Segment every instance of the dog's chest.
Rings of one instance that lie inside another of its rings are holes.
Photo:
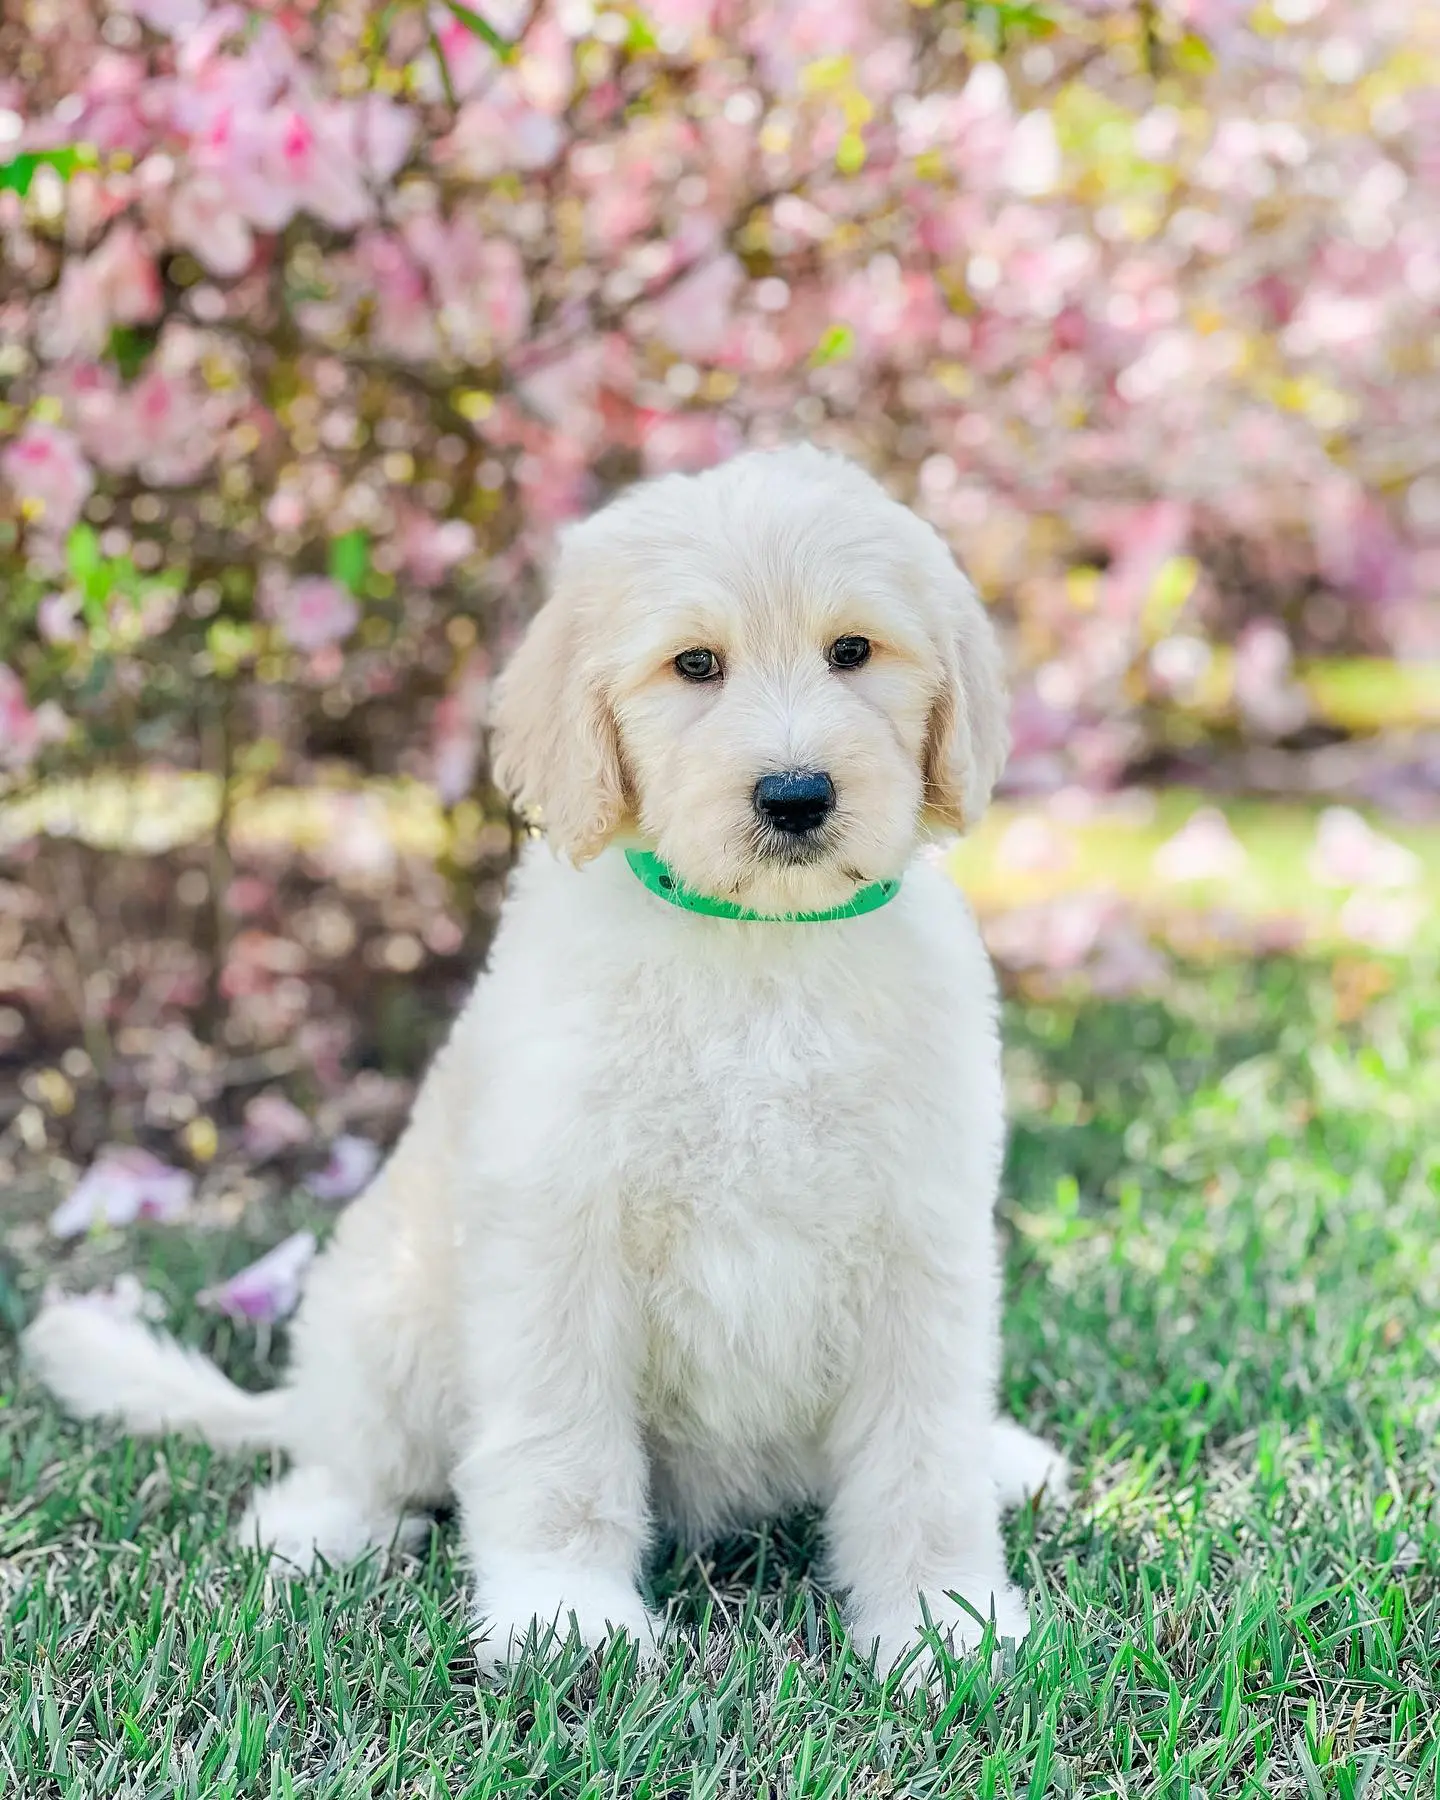
[[[621,1228],[628,1273],[643,1295],[648,1331],[647,1414],[662,1433],[748,1440],[768,1430],[789,1432],[817,1419],[851,1366],[918,1133],[929,1132],[938,1096],[916,1069],[893,1007],[829,991],[780,985],[652,995],[648,1034],[624,1019],[608,1081],[623,1095],[620,1180]]]

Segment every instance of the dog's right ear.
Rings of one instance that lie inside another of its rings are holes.
[[[563,548],[550,598],[542,606],[496,685],[493,721],[493,765],[496,783],[520,808],[536,811],[550,843],[579,865],[605,847],[627,817],[629,805],[614,713],[593,649],[592,599],[579,572],[573,541]]]

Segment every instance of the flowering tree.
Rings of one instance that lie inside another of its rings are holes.
[[[600,10],[586,0],[372,9],[353,0],[248,10],[196,0],[8,7],[0,85],[4,244],[0,541],[8,597],[0,627],[0,759],[8,770],[119,754],[272,768],[329,748],[427,774],[454,800],[477,778],[489,664],[525,619],[552,529],[634,473],[705,464],[741,445],[803,432],[860,454],[946,531],[1008,620],[1021,681],[1018,778],[1043,779],[1048,754],[1102,780],[1146,749],[1174,704],[1277,736],[1305,717],[1288,671],[1294,649],[1435,650],[1440,496],[1433,446],[1440,156],[1437,23],[1424,5],[1305,0],[1090,4],[1048,18],[1028,5],[682,0]]]

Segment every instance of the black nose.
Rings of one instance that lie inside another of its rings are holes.
[[[756,784],[753,795],[754,810],[770,825],[786,834],[803,835],[819,827],[835,805],[835,790],[828,773],[815,771],[798,771],[764,776]]]

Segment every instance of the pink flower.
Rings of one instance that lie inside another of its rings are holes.
[[[279,231],[298,213],[308,213],[338,230],[355,228],[369,217],[373,208],[355,152],[356,125],[342,103],[314,106],[292,101],[258,115],[225,111],[215,119],[206,146],[206,165],[218,173],[240,211],[254,225],[265,231]]]
[[[1116,999],[1139,993],[1154,992],[1166,986],[1171,974],[1169,961],[1131,925],[1119,924],[1103,934],[1097,952],[1087,966],[1086,974],[1091,992],[1101,997]]]
[[[1293,652],[1289,638],[1281,626],[1271,619],[1251,620],[1241,633],[1235,646],[1234,689],[1236,704],[1246,724],[1263,737],[1280,738],[1300,729],[1309,715],[1307,697],[1293,675]]]
[[[478,766],[484,729],[487,722],[492,671],[489,657],[479,650],[468,659],[457,684],[436,706],[433,737],[434,775],[436,789],[443,803],[450,806],[470,792]]]
[[[1063,872],[1073,864],[1076,852],[1073,837],[1061,831],[1039,814],[1018,817],[1006,830],[995,852],[996,865],[1002,868],[1024,874],[1051,874]]]
[[[18,770],[26,769],[47,744],[62,742],[69,732],[69,723],[55,702],[47,702],[34,710],[29,706],[20,677],[7,665],[0,662],[0,768]]]
[[[42,599],[37,610],[37,628],[42,639],[48,643],[75,643],[82,640],[83,634],[78,621],[78,604],[73,596],[54,592]]]
[[[1163,565],[1183,547],[1189,535],[1191,516],[1189,505],[1179,501],[1162,500],[1127,511],[1111,534],[1112,562],[1102,581],[1105,610],[1114,618],[1129,619],[1139,614]]]
[[[234,202],[226,184],[216,173],[201,171],[190,175],[172,195],[169,208],[169,229],[176,242],[191,251],[210,273],[227,278],[241,274],[250,264],[254,251],[252,228]]]
[[[1404,597],[1412,586],[1414,571],[1413,554],[1399,538],[1382,504],[1350,481],[1342,478],[1322,483],[1314,497],[1314,526],[1321,573],[1326,582],[1372,604],[1380,605]]]
[[[454,161],[463,173],[486,181],[507,171],[533,172],[550,166],[556,160],[563,142],[562,128],[551,115],[527,103],[513,77],[507,73],[497,78],[481,97],[464,101],[450,136],[437,147],[437,159]]]
[[[647,0],[646,16],[655,27],[663,45],[668,48],[670,39],[682,43],[709,31],[715,13],[717,0]]]
[[[168,376],[152,365],[131,387],[109,397],[108,418],[101,429],[89,428],[97,459],[112,470],[136,469],[150,486],[164,486],[192,482],[208,464],[215,452],[215,436],[206,419],[207,400],[184,382]]]
[[[335,1203],[347,1201],[367,1186],[381,1163],[381,1151],[372,1141],[349,1134],[342,1134],[331,1144],[328,1163],[305,1182],[309,1192],[318,1200]]]
[[[1418,895],[1387,895],[1370,892],[1356,892],[1349,897],[1341,909],[1337,923],[1342,933],[1352,940],[1384,953],[1397,954],[1409,948],[1425,918],[1425,901]]]
[[[94,476],[74,436],[63,428],[34,420],[0,455],[0,474],[27,512],[33,513],[49,533],[64,534],[75,524],[94,486]]]
[[[317,1252],[317,1240],[311,1232],[302,1229],[226,1281],[197,1293],[197,1303],[239,1321],[272,1324],[291,1315],[298,1303],[307,1271]]]
[[[656,327],[661,338],[682,357],[706,361],[721,352],[731,328],[737,296],[745,284],[745,272],[738,259],[728,253],[710,259],[675,283],[655,304]]]
[[[1184,826],[1156,850],[1153,862],[1155,872],[1162,880],[1180,883],[1235,880],[1248,866],[1248,855],[1220,811],[1211,807],[1201,807],[1194,812]]]
[[[1004,965],[1020,969],[1035,969],[1062,974],[1079,968],[1091,954],[1115,911],[1114,902],[1102,894],[1076,893],[1048,903],[1013,908],[986,921],[985,938],[994,956]]]
[[[522,260],[516,246],[502,238],[485,236],[477,221],[463,213],[448,223],[433,213],[421,213],[404,226],[405,242],[427,272],[440,303],[439,325],[457,353],[482,362],[522,341],[530,325],[531,303]]]
[[[158,33],[170,37],[178,37],[190,32],[203,23],[210,9],[209,0],[130,0],[129,9],[145,24]]]
[[[693,471],[709,467],[736,453],[742,445],[740,429],[733,420],[722,414],[689,412],[670,415],[649,415],[641,425],[640,440],[643,466],[648,475],[678,470]]]
[[[356,244],[356,262],[373,303],[371,331],[374,342],[388,353],[410,360],[425,360],[436,353],[435,306],[420,267],[393,235],[370,231]]]
[[[1411,850],[1374,829],[1363,816],[1345,807],[1329,807],[1322,813],[1308,864],[1309,875],[1320,885],[1365,888],[1396,888],[1414,886],[1422,873],[1419,858]]]
[[[264,1162],[309,1142],[312,1134],[312,1126],[306,1115],[282,1094],[271,1092],[258,1095],[249,1101],[244,1110],[243,1145],[246,1154],[255,1162]]]
[[[262,613],[276,624],[285,638],[296,649],[311,653],[344,640],[356,628],[360,612],[354,599],[347,590],[331,578],[314,576],[288,581],[283,577],[273,576],[262,584],[260,600]]]
[[[154,262],[134,224],[121,220],[89,257],[67,261],[49,315],[45,346],[52,357],[63,358],[77,354],[97,356],[105,350],[113,326],[146,324],[158,316],[162,302],[161,286]]]
[[[189,1211],[195,1189],[192,1175],[167,1164],[148,1151],[130,1146],[104,1150],[65,1200],[50,1217],[50,1231],[60,1238],[78,1237],[97,1227],[122,1227],[142,1219],[171,1224]]]
[[[402,514],[398,538],[398,547],[402,565],[410,580],[426,588],[438,586],[454,566],[474,553],[476,546],[475,530],[466,521],[457,519],[435,520],[419,509],[408,508]]]
[[[416,122],[412,111],[381,94],[372,92],[349,104],[337,116],[340,132],[346,139],[354,160],[370,181],[381,184],[390,182],[405,163],[415,136]]]

